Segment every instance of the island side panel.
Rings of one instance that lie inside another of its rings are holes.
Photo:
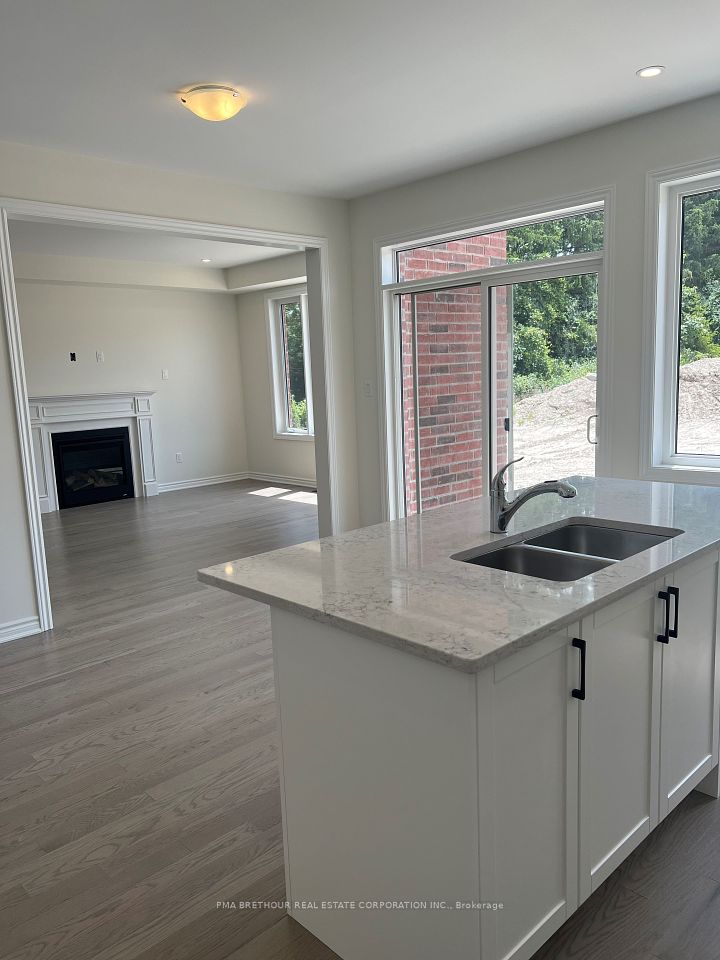
[[[466,960],[480,957],[480,916],[477,909],[359,909],[361,901],[444,901],[448,907],[479,900],[477,764],[478,760],[475,676],[274,608],[272,623],[281,744],[281,780],[289,899],[293,916],[346,960]],[[323,901],[356,903],[356,909],[315,909],[297,904],[302,901],[319,906]]]

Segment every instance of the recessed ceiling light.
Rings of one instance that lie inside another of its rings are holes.
[[[209,258],[202,258],[201,261],[203,263],[210,263],[213,261]]]
[[[246,106],[248,101],[246,96],[237,89],[228,85],[214,84],[205,84],[192,87],[178,94],[178,98],[185,107],[197,116],[208,121],[224,121],[230,119]]]
[[[665,69],[664,65],[650,65],[636,71],[637,76],[644,79],[658,77]]]

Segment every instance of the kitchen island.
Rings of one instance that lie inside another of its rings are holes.
[[[716,653],[720,532],[720,488],[573,477],[579,495],[571,501],[545,495],[523,506],[504,535],[491,534],[487,498],[201,570],[200,580],[266,603],[271,607],[278,714],[287,889],[291,914],[346,960],[527,959],[692,788],[717,793],[720,667]],[[609,527],[652,527],[665,533],[662,542],[576,580],[561,582],[493,569],[456,558],[560,528],[570,517]]]

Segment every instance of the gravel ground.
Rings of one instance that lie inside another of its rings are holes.
[[[575,474],[594,475],[594,446],[588,443],[586,435],[587,418],[595,412],[596,382],[595,375],[591,374],[569,383],[518,401],[515,407],[514,446],[515,456],[525,455],[525,460],[515,467],[515,485],[517,489],[548,479]],[[683,366],[680,374],[678,447],[684,453],[720,453],[720,359],[702,359]]]

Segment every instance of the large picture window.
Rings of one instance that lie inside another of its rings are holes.
[[[678,302],[677,423],[675,442],[676,453],[720,456],[720,189],[682,196],[679,261],[680,287]]]
[[[269,298],[267,304],[270,354],[271,358],[275,436],[306,438],[314,436],[306,292],[300,289],[278,298]]]
[[[651,476],[669,476],[670,470],[678,480],[684,471],[698,480],[698,472],[708,471],[708,479],[720,472],[720,176],[717,172],[657,181],[652,216],[657,228],[656,263],[651,321],[653,342],[652,415],[645,418],[651,433],[647,443],[651,453],[645,472]]]

